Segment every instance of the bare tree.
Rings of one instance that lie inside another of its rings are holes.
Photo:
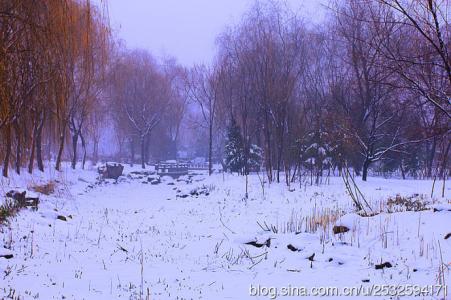
[[[118,126],[128,126],[132,131],[129,133],[136,136],[139,141],[141,151],[141,166],[145,169],[146,159],[146,142],[150,137],[153,130],[161,121],[170,103],[170,94],[171,90],[170,81],[153,59],[147,52],[141,51],[134,51],[125,54],[122,58],[116,65],[113,71],[114,76],[113,93],[112,97],[115,104],[115,113],[122,115],[122,120],[126,119],[128,121]],[[133,136],[130,137],[132,155],[134,151]]]
[[[450,47],[451,31],[449,25],[449,12],[451,8],[449,1],[436,0],[418,1],[392,0],[378,0],[387,9],[385,22],[394,27],[388,36],[377,40],[387,58],[393,65],[393,70],[397,72],[409,87],[428,102],[436,107],[449,118],[451,118],[449,99],[451,92],[451,66]],[[436,82],[443,83],[437,86]]]
[[[219,94],[218,69],[214,67],[209,68],[205,66],[196,66],[191,70],[189,80],[189,89],[190,99],[196,103],[200,108],[202,116],[208,130],[208,153],[209,173],[211,176],[213,169],[212,170],[213,163],[213,131],[215,124],[215,120],[218,100]]]

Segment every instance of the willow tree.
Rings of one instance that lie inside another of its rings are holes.
[[[114,114],[118,115],[117,119],[121,120],[117,125],[125,128],[126,126],[130,141],[133,163],[134,143],[136,137],[140,145],[141,162],[142,169],[146,167],[146,146],[147,140],[151,138],[151,133],[160,122],[165,115],[170,103],[171,97],[171,84],[169,78],[149,53],[144,51],[132,51],[124,53],[120,60],[116,64],[112,71],[113,75],[112,86],[111,91],[114,109]]]

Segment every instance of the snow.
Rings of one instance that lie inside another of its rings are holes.
[[[443,239],[451,230],[451,212],[446,209],[450,207],[451,193],[448,180],[444,199],[437,194],[430,198],[432,181],[422,181],[374,178],[358,183],[367,200],[378,213],[370,218],[357,215],[340,177],[332,177],[329,184],[315,186],[294,184],[289,188],[282,183],[266,184],[263,191],[258,175],[249,175],[249,199],[245,199],[245,179],[237,175],[196,173],[178,180],[164,177],[159,185],[143,184],[141,179],[131,176],[96,184],[96,169],[72,171],[66,166],[62,172],[49,172],[32,176],[25,174],[2,181],[2,191],[18,188],[29,190],[33,184],[54,180],[58,182],[55,194],[41,195],[39,211],[23,210],[0,230],[0,255],[13,254],[11,259],[0,258],[0,299],[9,295],[22,298],[53,299],[135,299],[141,298],[162,299],[267,299],[270,297],[250,297],[250,286],[280,287],[293,286],[369,286],[373,284],[436,284],[441,263],[445,263],[445,279],[449,285],[451,254],[451,239]],[[429,203],[428,210],[389,213],[385,208],[386,199],[399,195],[409,196],[420,194]],[[332,229],[335,224],[349,227],[349,232],[334,235]],[[374,265],[389,261],[394,267],[376,271]],[[141,169],[125,166],[125,174]],[[207,188],[208,193],[189,193]],[[378,296],[364,299],[391,299]],[[262,247],[251,246],[248,242],[254,242]],[[58,216],[65,216],[67,221],[59,220]],[[188,193],[187,197],[177,197],[182,193]],[[270,239],[270,247],[265,244]]]
[[[355,230],[360,224],[362,220],[362,217],[354,213],[350,213],[343,216],[335,223],[335,225],[340,226],[344,226],[350,229],[351,230]]]
[[[447,203],[448,204],[440,204],[432,205],[431,208],[432,208],[439,211],[451,211],[451,204]]]

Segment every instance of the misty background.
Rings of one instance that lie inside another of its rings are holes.
[[[171,58],[187,68],[203,64],[208,65],[212,63],[217,53],[217,38],[225,30],[238,24],[255,3],[255,0],[193,0],[187,1],[169,0],[165,1],[151,0],[131,0],[127,1],[115,0],[94,0],[93,3],[106,12],[115,37],[120,40],[129,48],[144,49],[160,59]],[[308,26],[315,26],[323,22],[328,12],[329,0],[284,0],[279,2],[303,18]],[[111,126],[103,132],[99,150],[101,154],[107,157],[113,157],[118,151],[116,139]],[[185,134],[180,137],[182,144],[179,146],[187,146],[193,139],[191,127],[184,123]],[[187,103],[190,111],[199,112],[198,105],[191,103]]]

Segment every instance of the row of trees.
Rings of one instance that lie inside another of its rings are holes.
[[[224,31],[218,38],[218,51],[214,62],[208,66],[182,67],[173,59],[158,60],[144,50],[128,50],[113,39],[103,9],[92,6],[89,1],[62,0],[34,1],[0,1],[0,130],[2,138],[3,175],[7,176],[10,165],[18,172],[25,166],[32,172],[36,161],[40,171],[44,168],[43,159],[55,160],[56,169],[60,169],[66,146],[70,146],[71,166],[75,168],[81,148],[83,166],[90,146],[92,160],[97,160],[104,136],[115,134],[118,148],[117,158],[134,163],[138,153],[143,169],[150,160],[176,158],[182,142],[190,149],[198,148],[208,158],[211,174],[213,162],[222,162],[225,168],[245,174],[257,169],[261,157],[269,181],[295,181],[307,172],[319,182],[324,173],[350,166],[366,180],[370,169],[382,172],[398,171],[404,176],[431,177],[435,175],[446,176],[450,145],[449,132],[451,83],[450,66],[450,28],[448,20],[449,2],[442,0],[415,1],[403,0],[360,0],[338,1],[330,7],[327,20],[313,28],[282,4],[271,1],[256,2],[239,24]]]
[[[92,150],[90,157],[95,162],[99,157],[100,148],[107,149],[117,146],[101,144],[105,137],[114,133],[119,151],[115,159],[125,159],[124,151],[129,152],[129,161],[133,164],[138,153],[143,169],[150,158],[150,153],[159,159],[176,158],[177,144],[188,97],[188,78],[187,71],[170,58],[160,62],[145,50],[129,50],[112,36],[105,7],[93,6],[89,0],[64,0],[30,1],[0,1],[0,129],[2,141],[0,152],[3,162],[3,176],[7,177],[12,166],[18,174],[25,166],[31,174],[36,164],[39,170],[44,172],[44,160],[53,161],[57,170],[60,170],[62,161],[70,158],[73,169],[81,158],[83,168],[88,156],[88,149]]]
[[[110,34],[108,25],[101,11],[86,1],[30,1],[12,0],[0,2],[0,127],[2,138],[1,153],[3,157],[3,176],[8,176],[8,167],[13,166],[18,174],[24,165],[32,173],[36,159],[39,170],[44,171],[43,154],[44,146],[49,158],[55,153],[56,170],[60,169],[64,147],[67,143],[69,134],[73,145],[72,168],[77,161],[77,143],[80,138],[84,149],[83,162],[86,156],[85,137],[96,127],[88,124],[93,121],[88,115],[99,107],[98,102],[104,83],[105,68],[109,49]]]
[[[219,50],[215,64],[205,72],[204,107],[209,108],[207,122],[220,133],[231,120],[236,120],[241,130],[245,157],[250,155],[251,144],[263,147],[264,163],[269,181],[280,181],[283,173],[288,184],[302,174],[302,170],[308,170],[319,180],[325,170],[340,170],[347,164],[366,181],[370,167],[384,171],[399,171],[404,176],[430,177],[434,175],[446,176],[450,144],[449,138],[451,82],[450,72],[451,30],[448,20],[449,5],[448,1],[351,0],[337,2],[329,9],[330,15],[325,23],[312,29],[286,7],[272,2],[257,2],[239,25],[224,32],[219,39]]]

